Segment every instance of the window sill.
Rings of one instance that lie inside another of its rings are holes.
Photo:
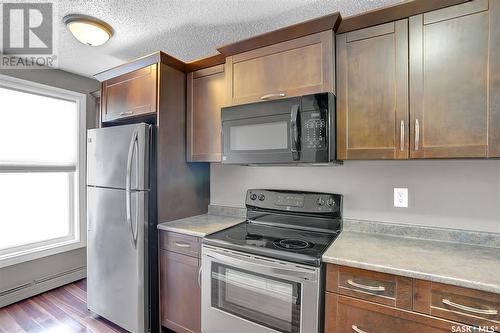
[[[85,240],[77,239],[71,239],[69,240],[61,241],[41,246],[31,248],[23,251],[19,251],[3,255],[0,255],[0,268],[1,268],[18,264],[31,261],[45,257],[77,249],[86,247],[86,243]]]

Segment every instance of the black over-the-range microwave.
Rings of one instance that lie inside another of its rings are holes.
[[[334,93],[319,93],[315,94],[227,107],[221,108],[222,130],[222,163],[231,164],[278,164],[325,163],[336,162],[336,118],[335,97]]]

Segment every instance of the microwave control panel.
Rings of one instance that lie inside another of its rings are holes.
[[[302,149],[320,150],[327,148],[326,141],[327,126],[326,115],[326,110],[317,110],[315,111],[309,111],[301,112],[302,124]]]

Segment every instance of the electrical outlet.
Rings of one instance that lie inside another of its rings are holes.
[[[408,206],[408,188],[394,188],[394,207],[407,208]]]

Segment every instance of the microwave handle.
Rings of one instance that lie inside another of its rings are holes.
[[[300,134],[299,111],[299,104],[294,104],[291,109],[290,133],[291,143],[291,147],[292,157],[294,161],[300,160],[299,152],[300,148]]]

